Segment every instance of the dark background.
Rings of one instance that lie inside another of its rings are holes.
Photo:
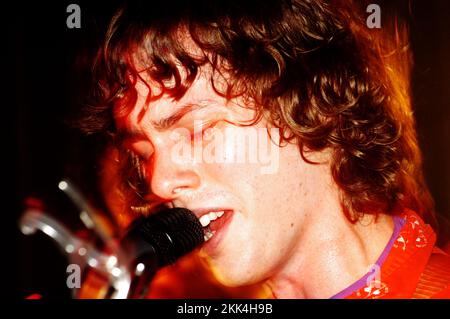
[[[93,142],[84,138],[65,121],[71,111],[82,102],[85,87],[89,81],[88,75],[83,68],[83,59],[91,54],[117,1],[68,1],[48,2],[39,1],[32,3],[17,2],[13,5],[2,7],[1,14],[2,45],[1,54],[1,106],[2,148],[0,153],[3,161],[3,199],[6,204],[2,212],[3,240],[0,255],[2,266],[7,268],[2,273],[11,289],[0,289],[10,297],[21,298],[35,292],[41,293],[45,298],[65,298],[69,296],[65,283],[65,260],[51,241],[41,235],[26,238],[19,233],[17,223],[24,207],[24,200],[29,197],[41,198],[47,203],[52,203],[48,210],[58,212],[62,208],[70,210],[57,188],[58,181],[64,176],[69,176],[87,193],[93,192],[94,185],[88,181],[96,171],[94,160],[97,149],[92,148]],[[425,174],[439,213],[450,217],[450,0],[417,1],[375,1],[384,10],[395,13],[410,23],[411,43],[415,61],[412,78],[413,100],[421,146],[425,157]],[[66,24],[66,6],[73,2],[80,5],[82,14],[81,29],[67,29]]]

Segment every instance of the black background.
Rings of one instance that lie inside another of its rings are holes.
[[[3,162],[3,202],[2,219],[3,235],[0,256],[2,266],[7,268],[1,273],[10,288],[0,289],[10,297],[21,298],[37,291],[48,298],[69,298],[65,283],[65,261],[51,241],[41,236],[26,238],[18,232],[17,222],[23,208],[24,198],[31,196],[41,198],[49,202],[63,202],[58,196],[57,183],[64,176],[70,176],[88,194],[93,186],[89,179],[96,168],[94,162],[96,150],[92,148],[92,142],[84,138],[64,120],[83,100],[84,89],[89,80],[80,60],[90,54],[116,5],[117,1],[60,1],[48,2],[38,1],[34,2],[17,2],[1,8],[1,30],[5,32],[1,37],[1,105],[0,118],[2,130],[1,158]],[[445,0],[419,1],[374,1],[383,9],[396,14],[410,23],[411,43],[415,61],[412,80],[414,110],[416,115],[420,142],[425,158],[425,174],[439,213],[450,217],[450,2]],[[66,25],[66,6],[73,2],[80,5],[82,14],[81,29],[68,29]]]

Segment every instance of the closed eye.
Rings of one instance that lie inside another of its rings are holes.
[[[134,140],[130,140],[125,142],[125,145],[126,149],[129,149],[143,160],[149,160],[153,154],[154,150],[152,144],[148,141],[140,139],[136,139]]]
[[[199,125],[195,126],[193,130],[190,130],[191,134],[191,141],[198,141],[209,140],[211,135],[214,128],[218,123],[220,121],[212,121],[210,122],[207,121],[203,122]]]

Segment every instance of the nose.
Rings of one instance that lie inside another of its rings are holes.
[[[165,200],[172,200],[187,191],[194,190],[200,186],[200,176],[189,163],[182,163],[172,160],[170,156],[167,152],[161,153],[154,155],[151,172],[151,189],[153,194]]]

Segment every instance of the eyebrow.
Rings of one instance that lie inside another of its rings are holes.
[[[182,118],[188,113],[192,112],[196,110],[202,109],[214,103],[207,100],[203,100],[198,102],[192,103],[187,103],[177,108],[175,112],[169,116],[160,120],[151,122],[154,128],[160,131],[162,130],[166,130],[172,127]]]

